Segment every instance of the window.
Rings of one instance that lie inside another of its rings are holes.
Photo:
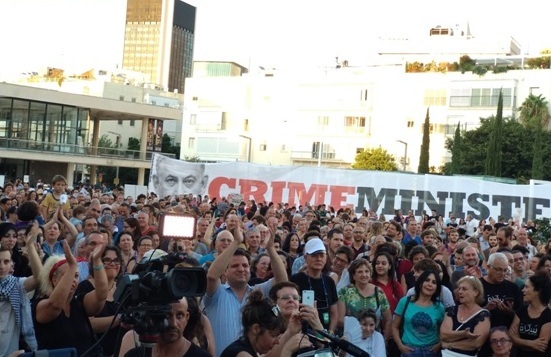
[[[356,148],[356,154],[358,154],[364,152],[364,148]]]
[[[190,120],[189,124],[192,125],[196,125],[196,114],[191,114],[190,116]]]
[[[122,101],[124,101],[125,97],[123,96],[119,96],[119,100]]]
[[[446,104],[446,91],[443,89],[426,89],[424,95],[424,105],[427,106],[445,106]]]
[[[265,144],[260,144],[260,146],[259,150],[262,151],[266,151],[267,147],[267,145]]]
[[[132,103],[136,103],[136,99],[134,96],[131,100]]]
[[[407,126],[408,128],[412,128],[414,125],[414,121],[412,120],[408,121],[407,122]]]
[[[286,145],[284,144],[282,145],[281,146],[281,152],[286,152],[287,150]]]
[[[197,101],[198,99],[198,97],[197,96],[193,96],[192,99],[193,101]]]
[[[188,140],[188,148],[193,149],[195,146],[195,137],[189,137]]]
[[[368,91],[367,89],[363,89],[362,91],[361,89],[360,100],[361,101],[367,101],[368,97]]]
[[[511,88],[463,88],[461,89],[452,89],[450,100],[450,107],[496,107],[497,105],[500,91],[502,91],[503,97],[503,107],[511,107],[513,93]]]
[[[248,130],[249,132],[249,121],[248,119],[244,119],[244,128],[243,130],[247,132]]]
[[[118,121],[118,125],[122,125],[123,124],[123,120],[119,119]]]
[[[312,147],[312,158],[317,160],[320,156],[320,150],[321,152],[321,158],[324,159],[334,159],[335,155],[334,151],[329,144],[323,143],[321,146],[319,141],[315,142],[313,142]]]
[[[465,88],[457,88],[451,90],[450,101],[450,107],[468,107],[470,104],[471,89]]]
[[[130,126],[135,126],[135,121],[136,120],[132,119],[130,121]]]
[[[346,117],[345,118],[345,126],[348,127],[365,127],[366,125],[366,121],[365,117],[360,117],[348,116]]]

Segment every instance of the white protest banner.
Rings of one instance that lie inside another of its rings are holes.
[[[424,209],[429,213],[433,208],[439,214],[446,216],[453,212],[459,218],[471,213],[475,219],[497,218],[502,216],[507,219],[519,214],[524,219],[551,217],[551,184],[514,185],[456,176],[422,175],[401,173],[294,166],[278,166],[262,165],[239,162],[208,164],[192,163],[166,158],[164,160],[174,160],[173,165],[182,165],[179,176],[169,176],[168,182],[179,182],[183,190],[179,194],[189,193],[200,194],[208,193],[209,197],[227,197],[231,194],[238,193],[242,195],[244,200],[253,199],[258,202],[288,203],[292,206],[308,204],[315,206],[323,203],[337,210],[342,207],[352,207],[359,215],[364,209],[373,209],[379,214],[394,215],[394,209],[413,210],[415,215],[420,215]],[[157,185],[164,181],[163,170],[157,170]],[[186,191],[186,187],[195,188],[199,186],[206,188],[201,192]],[[150,179],[149,188],[155,192],[156,186]]]

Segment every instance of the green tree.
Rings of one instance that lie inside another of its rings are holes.
[[[128,140],[127,150],[132,150],[139,151],[140,149],[140,140],[136,138],[132,137],[131,136]]]
[[[530,128],[537,127],[542,127],[546,129],[549,123],[549,112],[548,103],[546,99],[541,94],[537,96],[530,94],[524,101],[521,105],[519,109],[519,118],[522,123],[526,126]]]
[[[461,156],[462,150],[461,143],[461,139],[460,122],[458,122],[455,132],[452,149],[451,148],[452,155],[452,159],[450,167],[450,174],[457,174],[461,173]]]
[[[507,140],[506,144],[502,148],[503,155],[502,162],[502,177],[511,178],[519,180],[531,177],[532,171],[533,144],[535,140],[534,132],[522,125],[519,121],[504,117],[503,130],[502,136]],[[461,174],[468,175],[483,175],[485,171],[485,160],[491,133],[493,129],[493,124],[494,116],[486,118],[481,118],[479,127],[473,130],[465,131],[461,132]],[[543,180],[551,180],[551,132],[543,131],[542,147],[542,151],[544,170]],[[446,142],[445,146],[448,150],[452,151],[454,139],[449,138]],[[450,174],[450,167],[451,163],[447,163],[445,170],[446,174]]]
[[[544,175],[543,154],[542,142],[543,132],[543,128],[537,126],[534,130],[535,134],[535,138],[533,146],[532,167],[531,178],[537,180],[542,180]]]
[[[183,161],[192,162],[201,162],[201,159],[197,156],[191,156],[185,155],[183,159]]]
[[[354,164],[352,165],[352,169],[367,170],[390,171],[397,171],[398,169],[396,162],[396,158],[392,155],[388,153],[385,149],[378,147],[380,148],[367,148],[361,152],[356,155]]]
[[[114,149],[116,145],[113,142],[107,135],[102,135],[98,141],[98,151],[99,155],[114,155],[115,151]],[[111,184],[116,174],[116,168],[109,166],[98,166],[96,171],[99,179],[101,174],[101,183],[106,183]],[[91,168],[87,165],[87,171],[90,172]]]
[[[460,57],[459,65],[459,69],[460,69],[462,73],[464,73],[468,71],[472,71],[476,65],[476,61],[472,59],[467,55],[464,55]]]
[[[426,117],[424,122],[423,131],[423,135],[418,168],[418,173],[422,174],[426,174],[430,172],[429,162],[430,156],[429,158],[430,144],[430,121],[429,108],[427,108]]]
[[[519,109],[519,119],[528,129],[534,132],[532,164],[532,169],[531,178],[539,180],[543,179],[544,174],[543,155],[543,151],[542,142],[544,134],[544,131],[547,131],[549,123],[549,115],[548,102],[541,94],[537,96],[530,94],[524,101]]]
[[[162,141],[161,152],[174,154],[176,159],[180,159],[180,146],[178,146],[172,145],[172,141],[168,134],[165,133],[162,138]]]
[[[485,175],[501,177],[502,171],[502,146],[503,116],[503,100],[502,91],[499,92],[498,104],[496,116],[493,121],[493,129],[490,136],[488,147],[486,154],[485,167]]]

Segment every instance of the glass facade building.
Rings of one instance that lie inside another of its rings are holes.
[[[0,97],[0,138],[8,145],[35,145],[54,144],[83,145],[87,138],[89,125],[89,109],[72,106],[6,97]]]

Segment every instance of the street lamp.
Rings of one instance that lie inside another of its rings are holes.
[[[406,142],[399,140],[396,141],[404,145],[405,148],[404,153],[403,169],[404,173],[406,171],[407,159],[407,152],[408,144]]]

